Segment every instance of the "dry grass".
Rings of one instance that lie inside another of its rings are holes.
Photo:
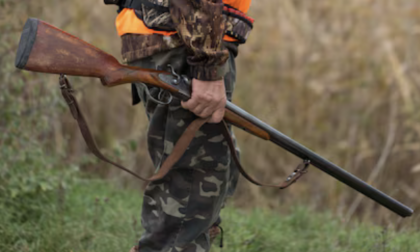
[[[420,4],[416,1],[353,1],[280,1],[275,4],[268,0],[263,0],[254,5],[251,14],[258,19],[250,42],[242,48],[238,66],[240,73],[254,73],[239,77],[236,102],[278,129],[382,190],[415,208],[419,206],[417,196],[419,175],[412,170],[420,161],[418,156],[419,126],[418,120],[420,59],[418,53],[420,38]],[[312,169],[308,176],[279,197],[277,192],[259,188],[252,191],[255,199],[262,193],[272,196],[264,203],[277,207],[295,200],[307,202],[316,207],[334,209],[345,218],[357,214],[365,218],[373,218],[383,221],[394,219],[387,210],[380,208],[367,199],[360,200],[353,191],[332,179]],[[280,155],[277,148],[240,134],[245,165],[257,171],[265,181],[280,180],[298,161],[288,155]],[[262,150],[259,156],[255,158],[255,150]],[[270,10],[264,6],[273,6]],[[249,186],[242,185],[242,190]]]
[[[253,3],[250,15],[256,19],[254,31],[246,45],[241,47],[238,62],[238,79],[234,102],[286,134],[387,193],[416,209],[420,206],[418,195],[420,188],[419,156],[420,146],[419,100],[420,62],[419,54],[420,36],[420,2],[416,0],[348,1],[341,0],[291,1],[258,0]],[[86,2],[80,0],[56,4],[46,0],[35,3],[18,3],[0,0],[0,26],[1,36],[0,59],[2,66],[0,81],[9,83],[19,78],[21,72],[13,70],[12,65],[18,37],[28,13],[55,25],[115,55],[119,55],[119,40],[114,29],[113,20],[115,16],[114,8],[103,6],[100,0]],[[97,80],[72,78],[79,91],[80,100],[100,145],[107,149],[124,153],[124,163],[136,170],[146,173],[152,170],[145,146],[145,118],[141,106],[130,107],[129,86],[110,89],[101,88]],[[309,174],[288,190],[280,192],[264,188],[257,188],[242,180],[235,198],[237,205],[251,207],[258,205],[287,210],[286,205],[295,202],[306,203],[317,209],[331,209],[344,219],[357,216],[365,220],[372,219],[382,224],[407,225],[385,209],[364,198],[358,198],[356,192],[312,168]],[[273,145],[236,130],[243,153],[243,164],[263,181],[280,182],[299,163],[298,159]],[[64,115],[56,125],[56,132],[52,139],[60,149],[68,149],[70,160],[78,159],[87,149],[69,115]],[[37,77],[28,82],[55,88],[56,77],[33,75]],[[136,182],[114,170],[104,169],[103,176],[122,176],[123,183]],[[138,147],[130,152],[131,140],[138,142]],[[419,222],[419,214],[409,220]],[[41,7],[46,2],[54,5]]]

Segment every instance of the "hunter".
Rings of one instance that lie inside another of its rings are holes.
[[[220,212],[227,196],[232,196],[238,180],[238,173],[220,129],[214,125],[223,119],[226,100],[231,100],[236,78],[235,58],[238,53],[238,45],[245,42],[252,27],[253,20],[246,15],[252,0],[127,0],[125,1],[104,1],[113,4],[119,2],[119,13],[116,20],[117,31],[122,40],[122,58],[127,64],[144,68],[166,69],[169,64],[176,73],[187,76],[192,79],[192,98],[184,103],[175,98],[167,105],[156,102],[159,97],[160,89],[150,88],[141,83],[133,83],[132,88],[133,105],[143,101],[149,122],[147,135],[148,151],[157,170],[171,152],[174,145],[185,129],[196,117],[209,118],[209,122],[200,129],[186,152],[163,179],[149,184],[145,189],[141,217],[141,223],[145,230],[137,245],[130,252],[205,252],[210,250],[212,236],[220,232]]]

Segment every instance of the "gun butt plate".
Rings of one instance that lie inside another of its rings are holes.
[[[34,45],[36,38],[39,20],[34,18],[29,18],[26,22],[23,29],[17,51],[15,62],[15,66],[20,69],[24,69],[31,53],[33,45]]]

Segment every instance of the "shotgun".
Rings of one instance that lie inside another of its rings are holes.
[[[184,76],[180,76],[174,73],[122,65],[112,56],[80,39],[38,19],[30,18],[25,24],[18,47],[15,64],[17,68],[37,72],[72,75],[77,76],[95,77],[99,78],[104,86],[109,87],[130,83],[140,82],[169,91],[173,96],[186,101],[190,98],[190,81]],[[263,139],[268,140],[304,160],[304,168],[294,172],[286,181],[295,181],[296,177],[300,177],[309,163],[357,191],[368,197],[402,217],[412,216],[413,210],[394,199],[317,154],[228,101],[226,105],[226,111],[224,119],[231,124]]]

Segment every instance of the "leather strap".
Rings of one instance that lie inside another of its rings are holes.
[[[310,162],[305,161],[298,166],[292,174],[283,183],[279,184],[268,184],[262,183],[256,180],[248,174],[242,166],[237,155],[234,144],[227,125],[225,121],[222,121],[221,126],[222,133],[224,137],[227,142],[233,159],[240,173],[250,182],[258,186],[271,187],[282,189],[284,189],[288,187],[299,179],[302,175],[306,173],[306,169]]]
[[[199,118],[195,120],[189,125],[175,145],[171,154],[166,159],[160,168],[158,172],[149,178],[145,178],[118,164],[105,157],[98,148],[85,119],[80,109],[77,101],[73,94],[73,90],[68,80],[64,75],[60,75],[59,83],[62,95],[69,107],[73,117],[77,122],[83,137],[88,147],[95,156],[104,161],[128,173],[141,180],[148,181],[154,181],[162,179],[171,169],[173,166],[182,156],[195,136],[197,131],[210,119],[208,118]],[[291,176],[284,182],[280,184],[266,184],[259,182],[252,177],[243,169],[236,152],[234,144],[227,125],[225,121],[221,121],[218,125],[227,143],[233,159],[240,173],[248,180],[252,183],[259,186],[273,187],[283,189],[289,186],[293,183],[306,172],[306,168],[310,163],[303,163],[295,170],[296,175]],[[298,170],[303,172],[296,173]],[[305,167],[299,167],[302,165]]]
[[[74,91],[71,86],[69,81],[64,75],[60,75],[59,83],[62,95],[69,107],[73,117],[77,122],[83,137],[88,147],[95,156],[104,161],[128,173],[141,180],[148,181],[155,181],[161,179],[169,172],[172,167],[180,158],[188,147],[195,135],[195,133],[202,125],[209,120],[200,118],[192,122],[187,128],[174,147],[173,151],[164,162],[158,172],[149,178],[145,178],[118,164],[112,161],[103,155],[97,146],[86,121],[80,109],[77,101],[73,94]]]

